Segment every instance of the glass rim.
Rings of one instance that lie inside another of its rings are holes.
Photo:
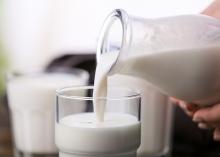
[[[57,89],[56,92],[56,96],[59,97],[67,99],[78,100],[92,101],[97,100],[107,100],[111,101],[128,100],[141,98],[141,93],[136,90],[130,88],[120,87],[112,87],[109,89],[128,89],[134,92],[134,94],[130,94],[125,96],[123,96],[119,98],[115,98],[101,97],[94,98],[93,96],[68,96],[62,93],[64,90],[68,90],[69,89],[77,91],[78,90],[93,90],[94,88],[94,86],[92,85],[81,85],[77,86],[78,85],[74,86],[69,86]]]
[[[14,78],[26,76],[31,76],[29,77],[36,76],[42,74],[62,74],[73,75],[77,77],[80,77],[80,79],[87,80],[89,79],[89,75],[88,71],[84,70],[85,69],[75,68],[71,68],[71,72],[59,71],[50,71],[52,72],[38,70],[28,71],[12,70],[8,71],[5,76],[6,78],[6,80],[10,80]],[[60,70],[65,70],[65,68],[64,68]]]

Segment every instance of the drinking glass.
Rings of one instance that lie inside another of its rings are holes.
[[[117,88],[117,87],[108,89],[106,97],[102,97],[94,98],[92,95],[94,87],[92,86],[75,86],[73,87],[68,87],[57,90],[56,99],[56,113],[55,136],[55,141],[58,148],[60,157],[131,157],[136,157],[136,153],[140,143],[141,125],[140,120],[141,94],[129,88]],[[102,122],[97,121],[96,115],[93,108],[94,102],[105,105],[104,117],[104,121]],[[80,111],[75,110],[76,107],[84,106],[86,104],[86,110]],[[117,107],[122,105],[126,107],[122,110]]]
[[[11,73],[8,75],[7,90],[8,99],[9,103],[10,115],[12,126],[14,146],[14,152],[16,157],[51,157],[58,156],[58,151],[55,145],[54,134],[54,114],[55,94],[56,89],[64,86],[77,85],[86,85],[88,81],[89,75],[86,71],[78,69],[74,69],[72,73],[65,73],[57,72],[51,73],[39,72]],[[80,108],[76,108],[76,110],[84,110],[85,106]]]

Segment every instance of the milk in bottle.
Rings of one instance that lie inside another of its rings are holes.
[[[107,19],[103,27],[97,49],[97,61],[101,60],[101,55],[105,53],[110,53],[117,56],[109,71],[108,75],[119,74],[117,73],[135,76],[144,79],[161,92],[167,95],[175,97],[190,102],[194,102],[198,104],[205,105],[213,104],[219,101],[220,87],[219,79],[220,81],[220,67],[220,21],[216,19],[203,15],[186,15],[155,19],[146,19],[129,16],[124,10],[115,10]]]
[[[159,125],[161,121],[154,120],[156,115],[160,115],[159,119],[167,119],[171,123],[172,112],[167,105],[166,96],[171,96],[201,105],[209,105],[219,101],[220,93],[220,22],[213,18],[202,15],[186,15],[155,19],[147,19],[129,16],[124,10],[115,10],[107,18],[100,35],[97,51],[97,58],[98,64],[97,69],[102,66],[107,65],[109,67],[101,72],[105,78],[105,84],[98,84],[95,81],[96,92],[103,90],[102,94],[106,94],[106,88],[111,84],[126,86],[133,84],[132,86],[144,91],[143,89],[146,85],[145,93],[151,94],[156,92],[157,98],[152,102],[144,103],[148,106],[160,102],[166,107],[161,106],[154,110],[155,115],[150,117],[151,120],[143,124],[142,128],[146,128],[147,125],[152,124]],[[149,145],[147,139],[149,140],[149,132],[142,132],[141,138],[146,140],[141,142],[140,148],[143,148],[139,155],[145,156],[162,154],[169,142],[164,142],[167,144],[155,144],[155,146]],[[155,140],[163,136],[170,136],[167,134],[162,135],[155,126],[153,138]],[[116,74],[120,74],[121,79],[112,79],[112,82],[106,82],[106,77],[115,77]],[[142,106],[142,117],[146,118],[149,113]],[[133,81],[125,76],[126,75],[137,79],[137,81]],[[137,85],[141,82],[139,79],[145,80],[147,82],[142,81],[141,85]],[[168,123],[166,127],[172,127]]]

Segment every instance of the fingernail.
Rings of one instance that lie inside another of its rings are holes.
[[[190,104],[186,106],[189,111],[192,111],[198,109],[198,106],[194,104]]]
[[[186,105],[182,102],[179,103],[179,104],[181,108],[185,109],[186,107]]]
[[[202,122],[202,119],[198,117],[193,117],[193,119],[191,119],[195,122]]]
[[[206,124],[202,123],[199,123],[198,126],[200,129],[209,129],[209,128]]]

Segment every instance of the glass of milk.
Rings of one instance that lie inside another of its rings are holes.
[[[93,90],[93,86],[76,86],[59,89],[57,90],[56,103],[56,113],[55,136],[55,141],[58,148],[60,157],[131,157],[136,157],[136,153],[140,143],[141,128],[140,117],[140,113],[141,97],[139,93],[129,88],[117,88],[117,87],[108,89],[107,93],[107,97],[98,97],[96,98],[92,97]],[[104,121],[102,122],[98,121],[93,108],[94,101],[100,103],[105,106],[104,117]],[[83,107],[86,105],[86,110],[77,111],[73,108]],[[121,109],[117,107],[122,105],[125,106],[122,111]]]
[[[58,155],[58,151],[55,145],[54,138],[54,115],[55,93],[56,89],[64,86],[77,85],[84,85],[88,83],[89,75],[86,71],[78,69],[74,69],[71,74],[63,73],[45,73],[41,72],[37,73],[11,73],[8,77],[7,90],[10,112],[12,126],[13,130],[13,134],[15,150],[15,154],[18,156],[30,156],[41,155],[41,157],[48,156],[52,157]],[[73,109],[76,111],[84,111],[87,107],[82,105]]]

